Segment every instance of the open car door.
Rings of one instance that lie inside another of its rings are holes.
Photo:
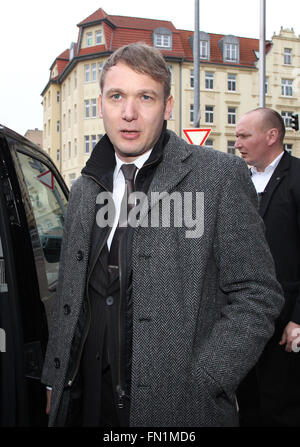
[[[55,296],[65,212],[67,205],[68,191],[62,178],[49,157],[36,146],[17,134],[0,126],[0,352],[0,426],[47,426],[47,417],[45,413],[46,399],[45,387],[40,381],[49,328],[51,321],[51,309]]]

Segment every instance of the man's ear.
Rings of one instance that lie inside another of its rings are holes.
[[[102,96],[100,93],[98,100],[98,109],[100,118],[103,118],[102,107]]]
[[[267,137],[268,145],[270,145],[270,146],[277,142],[279,137],[279,133],[277,128],[270,128],[267,133]]]
[[[166,103],[164,115],[164,119],[167,120],[169,120],[172,114],[173,104],[174,106],[174,100],[173,96],[170,95],[167,100]]]

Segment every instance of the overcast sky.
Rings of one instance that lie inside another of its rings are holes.
[[[9,0],[1,3],[0,49],[1,53],[0,78],[0,123],[22,134],[28,129],[43,128],[43,115],[40,95],[49,78],[49,68],[56,57],[71,45],[71,41],[77,41],[78,31],[77,24],[101,7],[109,14],[167,20],[172,21],[175,27],[181,29],[194,29],[194,0],[151,0],[147,2],[139,0],[88,0],[84,2],[61,0],[42,1],[38,0]],[[259,38],[259,10],[260,0],[200,0],[200,29],[209,33],[232,34],[237,36]],[[288,28],[293,27],[296,34],[300,35],[300,0],[267,0],[266,38],[270,40],[274,32],[278,34],[281,26]]]

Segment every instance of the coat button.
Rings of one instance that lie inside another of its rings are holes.
[[[59,358],[55,358],[54,361],[54,365],[56,369],[59,369],[60,367],[60,362]]]
[[[83,252],[80,250],[79,250],[76,255],[76,259],[79,261],[81,261],[83,258]]]
[[[70,306],[66,304],[63,309],[64,309],[64,315],[69,315],[71,311],[71,310]]]
[[[112,296],[108,296],[106,299],[106,303],[109,307],[110,306],[114,303],[114,298]]]

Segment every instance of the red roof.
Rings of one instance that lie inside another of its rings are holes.
[[[100,8],[77,25],[80,27],[86,27],[89,23],[102,22],[105,36],[105,45],[101,45],[85,48],[80,48],[78,54],[79,36],[76,46],[75,55],[79,57],[109,51],[113,51],[123,45],[141,41],[153,46],[153,31],[158,28],[166,28],[172,32],[172,50],[161,49],[162,54],[166,57],[175,57],[189,61],[193,61],[193,54],[190,42],[193,37],[193,31],[181,30],[177,30],[170,21],[140,18],[109,15],[101,8]],[[238,65],[255,67],[256,58],[255,51],[259,51],[259,40],[255,39],[239,37],[240,49],[240,60]],[[216,34],[209,34],[210,38],[210,58],[208,62],[214,64],[224,64],[223,59],[219,45],[219,41],[224,38],[224,35]],[[66,68],[69,63],[69,50],[65,50],[55,61],[52,65],[52,68],[56,62],[58,69],[58,76],[60,76]],[[271,43],[267,42],[267,52],[270,49]]]

